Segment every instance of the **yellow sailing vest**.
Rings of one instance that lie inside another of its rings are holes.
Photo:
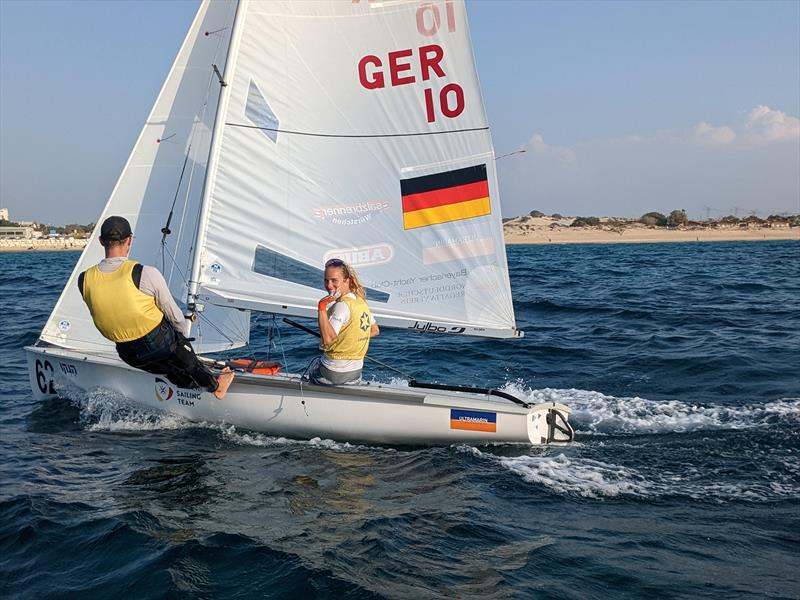
[[[95,266],[85,271],[83,283],[83,296],[96,326],[103,336],[116,343],[133,341],[142,337],[159,325],[164,315],[157,305],[153,297],[140,291],[132,281],[132,271],[137,262],[132,260],[126,260],[119,268],[112,272],[106,273],[102,272]]]
[[[342,328],[333,342],[324,348],[325,353],[328,358],[335,360],[358,360],[363,359],[367,352],[369,346],[372,315],[365,300],[357,296],[353,298],[344,295],[338,301],[346,303],[350,311],[350,319]]]

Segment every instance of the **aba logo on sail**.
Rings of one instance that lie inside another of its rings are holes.
[[[327,262],[330,258],[338,258],[345,261],[349,265],[356,267],[362,267],[371,266],[388,263],[394,258],[394,250],[392,246],[384,243],[367,246],[335,249],[326,252],[323,258],[323,262]]]
[[[157,400],[161,402],[168,401],[173,397],[175,392],[169,383],[161,378],[157,377],[155,380],[155,395]]]

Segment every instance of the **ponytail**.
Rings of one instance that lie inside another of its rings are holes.
[[[366,301],[366,295],[364,287],[354,269],[351,266],[344,264],[344,274],[349,280],[349,287],[351,292],[362,299]]]

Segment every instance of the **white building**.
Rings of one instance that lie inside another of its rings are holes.
[[[6,221],[10,220],[9,217],[9,212],[7,208],[0,208],[0,220],[6,220]]]
[[[32,239],[41,235],[31,227],[0,227],[0,239]]]

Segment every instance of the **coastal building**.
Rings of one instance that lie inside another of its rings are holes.
[[[0,227],[0,239],[31,239],[40,237],[40,233],[31,227]]]
[[[10,221],[9,220],[9,210],[6,208],[0,208],[0,220]]]

